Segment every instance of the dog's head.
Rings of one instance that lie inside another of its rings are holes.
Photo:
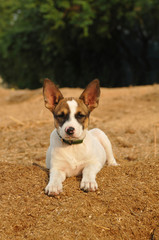
[[[85,136],[85,132],[88,127],[88,121],[89,115],[92,110],[98,106],[100,91],[99,80],[92,80],[86,88],[82,93],[78,99],[74,98],[64,98],[62,94],[56,85],[49,79],[45,79],[44,82],[43,90],[45,105],[49,110],[53,113],[55,122],[55,126],[59,135],[64,139],[68,140],[83,139]]]

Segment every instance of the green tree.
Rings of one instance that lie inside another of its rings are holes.
[[[95,1],[91,0],[30,0],[26,1],[22,0],[0,0],[0,74],[7,83],[11,86],[17,86],[20,88],[36,88],[41,86],[41,82],[44,77],[49,77],[61,86],[77,86],[84,87],[91,79],[99,77],[103,86],[123,86],[133,84],[146,84],[157,80],[159,75],[158,69],[159,63],[159,59],[156,53],[159,49],[159,24],[155,24],[159,22],[159,5],[157,1],[147,0],[112,0],[108,1],[102,0]],[[151,73],[153,73],[154,79],[152,79]]]

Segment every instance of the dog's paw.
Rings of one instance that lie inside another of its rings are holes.
[[[59,195],[62,191],[62,182],[57,182],[55,183],[48,183],[48,184],[45,189],[45,193],[49,195],[50,196],[54,196]]]
[[[93,181],[82,180],[80,186],[81,189],[88,192],[89,191],[96,191],[98,187],[98,185],[96,181],[95,180]]]

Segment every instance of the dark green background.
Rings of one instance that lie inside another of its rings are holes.
[[[87,83],[95,78],[99,78],[103,87],[115,87],[150,84],[159,82],[159,1],[145,0],[87,0],[60,0],[56,1],[50,0],[0,0],[0,75],[9,87],[28,88],[36,88],[41,87],[44,77],[50,78],[54,81],[61,87],[84,87]]]

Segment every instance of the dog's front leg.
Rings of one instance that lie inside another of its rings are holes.
[[[99,162],[97,163],[91,164],[86,166],[83,170],[82,175],[82,180],[80,186],[80,188],[84,190],[85,191],[96,191],[98,187],[98,185],[96,181],[96,174],[101,170],[102,166]]]
[[[51,170],[50,168],[50,173],[49,182],[45,189],[45,193],[49,195],[58,195],[61,191],[62,193],[62,188],[63,188],[62,184],[65,179],[66,179],[66,175],[65,172],[52,168]]]

